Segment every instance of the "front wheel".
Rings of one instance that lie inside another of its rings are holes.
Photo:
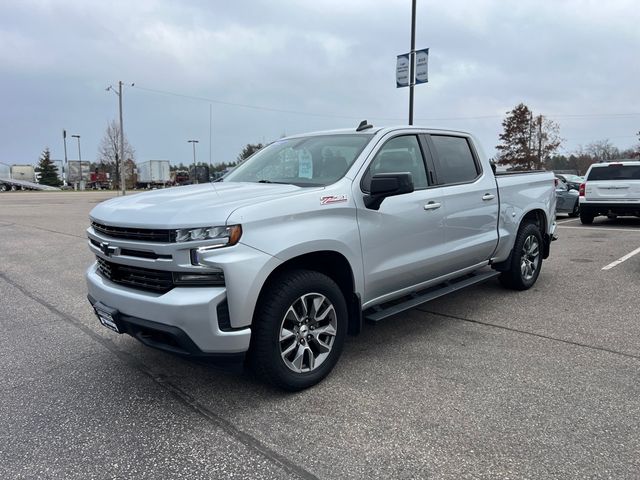
[[[329,277],[319,272],[304,270],[296,270],[283,273],[270,282],[261,296],[254,320],[250,358],[253,368],[260,377],[281,388],[292,391],[302,390],[316,384],[329,374],[341,354],[346,333],[348,316],[346,302],[338,285]]]
[[[528,289],[534,285],[539,275],[542,264],[542,236],[537,225],[531,223],[527,223],[521,227],[517,235],[513,249],[510,262],[509,269],[501,274],[499,278],[503,286],[511,289],[520,290],[524,290]]]

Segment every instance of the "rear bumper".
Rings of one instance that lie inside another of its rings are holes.
[[[617,215],[633,215],[635,216],[640,215],[640,202],[598,202],[580,201],[580,208],[582,212],[587,212],[592,213],[595,215],[607,215],[609,212]]]
[[[97,302],[116,310],[123,323],[123,330],[149,346],[179,354],[199,357],[234,354],[244,354],[249,348],[251,328],[228,328],[228,319],[218,317],[219,307],[226,305],[226,289],[222,287],[205,287],[175,288],[164,294],[151,293],[132,289],[114,283],[97,274],[95,262],[86,273],[89,300],[93,305]]]

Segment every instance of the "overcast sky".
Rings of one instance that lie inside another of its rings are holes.
[[[81,136],[82,159],[96,161],[98,146],[108,122],[117,118],[117,96],[104,88],[124,81],[124,131],[136,151],[136,160],[161,159],[190,163],[193,154],[187,139],[198,139],[197,160],[210,161],[210,107],[212,112],[212,162],[233,161],[246,143],[268,142],[285,134],[355,126],[364,118],[377,125],[407,124],[409,89],[395,87],[395,56],[410,50],[411,0],[318,0],[184,1],[0,0],[0,163],[35,163],[44,146],[50,147],[53,159],[63,159],[62,129]],[[429,83],[416,87],[415,124],[465,130],[478,134],[488,154],[493,155],[504,113],[523,101],[537,114],[547,115],[560,123],[565,152],[605,137],[622,149],[636,144],[640,121],[640,11],[637,0],[582,1],[574,0],[499,1],[485,0],[418,1],[416,48],[430,48]],[[78,159],[77,143],[68,138],[68,159]]]

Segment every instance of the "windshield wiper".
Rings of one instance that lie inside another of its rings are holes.
[[[265,179],[261,179],[263,180],[260,180],[256,183],[260,183],[277,184],[292,184],[289,182],[278,182]]]

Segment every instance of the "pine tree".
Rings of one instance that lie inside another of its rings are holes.
[[[501,143],[497,146],[499,163],[512,165],[517,169],[523,169],[527,170],[543,168],[546,160],[554,154],[563,141],[559,134],[559,124],[541,115],[534,117],[532,112],[525,104],[521,103],[508,113],[502,123],[504,130],[499,136]]]
[[[501,143],[495,147],[499,151],[498,158],[499,163],[512,165],[517,168],[531,169],[534,158],[532,151],[532,111],[525,105],[521,103],[508,113],[502,123],[504,130],[499,136]]]
[[[58,167],[50,160],[50,151],[48,147],[46,147],[40,156],[39,163],[35,170],[40,174],[38,182],[41,184],[56,187],[58,187],[63,184],[58,175]]]

